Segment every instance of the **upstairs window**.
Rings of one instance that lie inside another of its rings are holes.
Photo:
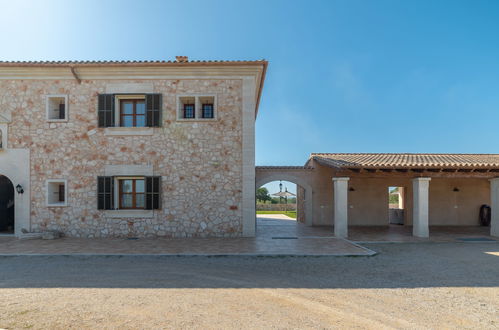
[[[213,118],[214,113],[213,111],[214,109],[213,104],[212,104],[207,103],[202,105],[202,118]]]
[[[184,104],[183,114],[183,118],[187,119],[191,119],[195,118],[195,104]]]
[[[183,120],[196,120],[215,119],[216,115],[216,96],[199,96],[178,96],[178,119]]]
[[[67,109],[68,99],[67,95],[47,95],[46,102],[46,108],[47,120],[53,122],[63,121],[67,121]]]
[[[213,119],[214,117],[214,109],[215,97],[213,96],[202,96],[200,97],[199,98],[199,102],[201,105],[201,118],[206,119]]]
[[[161,127],[162,98],[162,94],[143,94],[139,95],[131,94],[100,94],[98,97],[98,123],[99,127]]]
[[[120,99],[120,127],[146,127],[146,116],[145,99]]]

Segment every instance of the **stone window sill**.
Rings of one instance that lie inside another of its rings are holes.
[[[177,121],[180,122],[213,122],[217,121],[217,118],[197,118],[193,119],[181,118],[177,118]]]
[[[106,210],[105,213],[106,217],[113,218],[152,218],[154,214],[154,210]]]
[[[67,203],[59,203],[55,204],[47,204],[47,207],[51,208],[54,207],[66,207],[68,206]]]
[[[68,119],[47,119],[47,122],[50,123],[67,123],[68,121]]]
[[[107,127],[109,128],[105,128],[104,135],[109,136],[150,136],[154,134],[154,129],[150,127]]]

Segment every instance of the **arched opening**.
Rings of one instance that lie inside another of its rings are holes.
[[[265,221],[272,221],[276,223],[287,224],[293,224],[297,221],[304,221],[303,213],[298,212],[298,208],[302,212],[303,205],[297,202],[297,186],[295,183],[287,181],[273,181],[267,183],[262,186],[257,188],[256,197],[256,215],[260,222]]]
[[[15,216],[14,199],[15,201],[14,187],[11,181],[5,176],[0,175],[0,234],[13,234],[15,225]]]
[[[268,188],[270,194],[280,191],[279,183],[283,182],[283,192],[287,186],[288,190],[295,194],[296,202],[296,220],[272,221],[262,221],[256,214],[255,219],[256,230],[257,236],[264,237],[268,236],[281,238],[285,237],[292,238],[313,224],[312,214],[313,196],[312,187],[309,185],[307,180],[300,175],[296,175],[293,173],[287,173],[284,171],[273,171],[266,169],[257,170],[256,183],[256,190],[264,186]]]

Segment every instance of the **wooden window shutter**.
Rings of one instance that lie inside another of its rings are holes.
[[[161,207],[161,176],[155,176],[151,177],[145,177],[146,185],[146,198],[145,209],[149,210],[160,209]]]
[[[109,176],[99,176],[98,179],[98,210],[114,210],[114,178]]]
[[[146,122],[148,127],[158,127],[162,126],[161,123],[162,101],[162,94],[146,94]]]
[[[114,99],[115,99],[114,94],[98,94],[98,127],[111,127],[115,126],[115,118],[114,114],[115,110]]]

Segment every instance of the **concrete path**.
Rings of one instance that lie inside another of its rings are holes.
[[[53,240],[19,240],[13,237],[0,237],[0,255],[140,255],[209,256],[244,255],[253,256],[370,256],[376,254],[373,251],[351,242],[333,237],[330,231],[318,228],[308,227],[300,223],[277,217],[259,217],[257,223],[257,238],[204,238],[170,239],[165,238],[145,239],[102,238],[98,239],[70,238],[65,238]]]

